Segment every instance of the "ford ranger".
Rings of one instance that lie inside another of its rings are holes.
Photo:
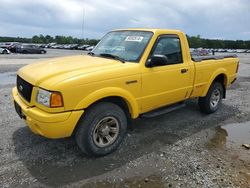
[[[24,119],[33,133],[52,139],[74,136],[77,144],[82,151],[89,155],[96,156],[106,155],[117,149],[125,136],[129,120],[144,116],[150,117],[165,113],[182,106],[185,100],[192,98],[198,98],[198,102],[201,112],[210,114],[217,110],[226,94],[226,88],[236,80],[239,63],[239,59],[233,55],[217,56],[191,57],[188,42],[185,34],[177,30],[153,29],[125,29],[112,31],[105,35],[95,48],[87,55],[81,55],[52,59],[28,65],[20,69],[17,73],[17,84],[12,92],[16,111],[20,117]]]

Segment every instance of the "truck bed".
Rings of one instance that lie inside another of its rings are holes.
[[[237,58],[237,55],[235,54],[230,55],[232,54],[228,55],[218,55],[202,56],[193,56],[192,59],[194,62],[200,62],[206,60],[219,60],[227,58]]]

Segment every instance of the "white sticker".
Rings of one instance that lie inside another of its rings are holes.
[[[125,40],[126,41],[130,41],[133,42],[131,41],[136,42],[141,42],[142,41],[144,37],[140,36],[127,36]]]

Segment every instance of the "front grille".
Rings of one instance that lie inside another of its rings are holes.
[[[31,96],[33,87],[34,86],[23,79],[19,76],[17,74],[17,88],[19,93],[23,98],[29,102],[31,101]]]

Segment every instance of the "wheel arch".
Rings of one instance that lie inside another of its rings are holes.
[[[226,89],[228,85],[228,76],[225,69],[222,69],[220,70],[215,73],[214,73],[209,82],[202,95],[202,96],[206,96],[208,91],[211,86],[215,81],[221,83],[223,87],[223,98],[227,97],[226,96]]]
[[[127,91],[120,88],[116,88],[112,87],[113,88],[105,88],[94,92],[89,95],[80,101],[76,107],[76,111],[78,109],[86,109],[95,104],[99,102],[110,102],[115,104],[121,107],[130,117],[134,119],[138,117],[139,115],[139,110],[137,102],[134,96]]]

